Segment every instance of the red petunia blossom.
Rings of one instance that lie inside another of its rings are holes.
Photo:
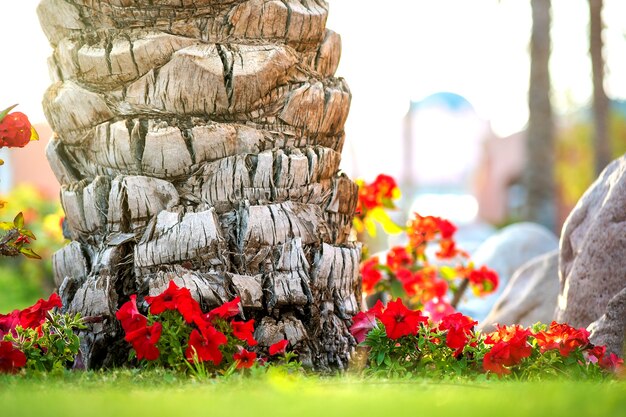
[[[359,344],[364,341],[367,335],[377,324],[376,319],[376,311],[370,310],[366,312],[360,312],[356,314],[353,318],[353,323],[349,330]]]
[[[360,269],[362,277],[362,289],[364,293],[371,293],[378,282],[382,279],[382,275],[380,271],[376,268],[379,264],[379,258],[375,256],[361,263]]]
[[[269,348],[269,354],[272,356],[279,354],[284,354],[286,350],[286,348],[289,343],[289,341],[285,339],[284,339],[272,344]]]
[[[605,357],[606,350],[606,346],[593,346],[593,348],[588,349],[584,351],[584,355],[587,361],[594,364],[599,364],[600,360]]]
[[[127,333],[146,327],[147,323],[147,318],[138,311],[135,294],[132,294],[128,302],[124,303],[116,313],[116,317],[120,322],[125,332]]]
[[[483,369],[494,373],[500,376],[504,374],[510,374],[511,371],[505,366],[511,366],[516,363],[511,356],[511,348],[509,344],[505,342],[499,342],[494,345],[485,355],[483,359]]]
[[[4,335],[11,333],[15,335],[15,327],[19,324],[20,310],[17,309],[5,315],[0,314],[0,342],[4,337]]]
[[[19,323],[23,328],[31,328],[35,329],[43,324],[46,318],[46,314],[55,307],[59,308],[62,307],[62,302],[58,294],[54,293],[47,300],[39,299],[34,305],[25,309],[20,312]]]
[[[584,348],[589,345],[589,337],[590,333],[584,328],[576,329],[566,324],[561,324],[553,321],[548,330],[539,332],[534,335],[540,348],[541,353],[551,350],[558,350],[563,357],[567,357],[574,350],[578,348]]]
[[[454,313],[443,318],[440,322],[438,327],[440,331],[447,331],[446,336],[446,345],[451,349],[455,350],[455,356],[460,355],[472,336],[473,332],[473,328],[478,322],[460,313]]]
[[[409,335],[415,335],[419,330],[420,323],[428,323],[428,318],[422,315],[420,311],[409,310],[403,303],[401,299],[397,299],[396,301],[389,302],[385,310],[378,318],[384,324],[387,336],[391,339],[395,340],[401,337]]]
[[[623,367],[624,361],[613,353],[606,355],[606,346],[593,346],[593,348],[587,349],[584,353],[587,361],[592,363],[597,364],[602,368],[613,372],[617,372],[619,370]]]
[[[191,362],[195,360],[194,355],[197,355],[197,360],[200,362],[210,361],[217,366],[222,361],[223,355],[219,348],[221,346],[227,344],[227,337],[210,325],[205,325],[199,332],[196,328],[191,333],[189,339],[188,346],[185,352],[186,359]]]
[[[219,317],[226,320],[239,314],[240,310],[239,309],[240,298],[239,296],[229,302],[227,302],[216,308],[212,310],[206,315],[209,320],[210,321],[216,317]]]
[[[196,300],[192,297],[189,289],[184,287],[178,287],[175,282],[171,280],[166,290],[157,296],[149,296],[145,298],[146,302],[150,305],[150,313],[156,315],[168,310],[177,310],[183,317],[187,323],[192,323],[196,318],[202,314],[201,308]]]
[[[233,331],[233,335],[240,340],[247,342],[248,346],[252,347],[258,344],[253,335],[254,331],[254,319],[244,322],[232,321],[231,326]]]
[[[7,373],[16,373],[21,367],[25,366],[27,360],[26,356],[23,352],[18,349],[14,347],[12,343],[8,341],[0,341],[0,372]]]
[[[490,269],[483,265],[481,268],[477,270],[472,267],[468,268],[460,268],[460,271],[463,276],[468,279],[471,287],[474,293],[479,296],[490,294],[498,288],[499,280],[497,273],[493,270]]]
[[[160,338],[162,330],[162,324],[156,321],[153,325],[141,327],[135,330],[126,333],[125,340],[130,342],[137,354],[137,359],[155,360],[159,358],[160,353],[156,345]]]
[[[616,372],[622,369],[624,364],[624,360],[616,355],[614,352],[601,358],[599,363],[601,368],[614,372]]]
[[[24,147],[31,139],[33,132],[31,124],[26,115],[20,112],[14,112],[5,116],[0,122],[0,147]]]
[[[404,246],[395,246],[388,251],[386,255],[386,264],[390,269],[394,271],[400,268],[407,268],[412,265],[414,261],[412,257]]]
[[[506,343],[509,348],[510,361],[511,365],[519,363],[522,359],[530,356],[532,352],[532,348],[528,343],[528,338],[532,333],[529,329],[525,329],[519,325],[505,326],[498,325],[497,330],[487,335],[485,340],[485,344],[490,344],[494,345],[498,343]]]
[[[245,349],[241,349],[241,351],[233,355],[233,359],[237,362],[237,369],[248,368],[252,367],[255,362],[257,357],[256,353],[249,351]]]

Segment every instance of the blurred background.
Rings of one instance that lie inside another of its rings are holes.
[[[505,225],[521,220],[537,221],[558,234],[567,214],[604,166],[615,157],[626,152],[626,3],[622,0],[397,0],[375,1],[329,0],[330,12],[327,27],[342,35],[343,55],[337,75],[347,79],[353,94],[342,167],[349,176],[370,181],[380,172],[396,177],[404,194],[393,220],[402,224],[412,211],[446,217],[472,233],[466,239],[480,241]],[[50,255],[64,243],[60,229],[59,187],[45,159],[44,148],[51,134],[43,115],[40,99],[50,82],[46,62],[51,50],[38,24],[35,0],[6,3],[1,27],[0,109],[19,102],[17,110],[27,114],[39,131],[42,141],[17,150],[0,149],[0,157],[7,162],[0,169],[0,200],[9,202],[0,213],[1,220],[9,220],[19,211],[25,212],[27,224],[38,238],[32,247],[44,260],[0,259],[0,312],[23,307],[52,290]],[[378,249],[391,243],[380,233]]]

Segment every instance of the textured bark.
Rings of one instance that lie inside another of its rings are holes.
[[[305,364],[320,369],[345,368],[355,343],[348,330],[352,316],[360,309],[359,246],[348,239],[359,189],[338,170],[351,94],[344,80],[334,77],[341,51],[340,36],[325,28],[327,5],[323,0],[42,0],[39,6],[40,23],[54,48],[49,64],[53,83],[44,96],[44,111],[56,134],[47,149],[48,159],[62,187],[61,197],[71,243],[53,256],[55,279],[67,309],[96,317],[82,338],[85,365],[95,367],[123,362],[126,356],[120,328],[113,314],[132,292],[143,296],[161,293],[170,280],[188,288],[206,310],[240,295],[246,318],[255,318],[260,349],[287,337]]]
[[[523,178],[523,182],[527,192],[527,197],[523,215],[525,220],[539,223],[551,230],[556,231],[555,183],[554,178],[554,162],[555,158],[552,108],[550,100],[550,76],[549,72],[550,42],[550,0],[531,0],[533,23],[530,48],[531,58],[529,93],[529,118],[527,132],[527,160]]]

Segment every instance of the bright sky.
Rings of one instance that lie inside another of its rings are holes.
[[[439,90],[453,91],[467,97],[482,118],[490,121],[497,134],[506,135],[523,128],[527,120],[528,44],[531,25],[530,1],[510,0],[386,0],[380,3],[369,0],[329,0],[330,8],[328,27],[343,35],[343,53],[338,75],[346,77],[353,94],[352,110],[346,127],[348,140],[344,156],[344,167],[349,174],[370,176],[377,172],[397,173],[397,161],[400,150],[401,122],[411,99],[418,100]],[[39,27],[35,12],[37,0],[21,0],[3,4],[0,38],[2,43],[0,63],[0,108],[19,102],[19,110],[28,114],[33,122],[42,121],[41,98],[49,83],[46,60],[51,51]],[[555,107],[562,112],[588,103],[591,92],[590,65],[588,57],[587,25],[588,19],[587,0],[553,0],[553,52],[551,64]],[[606,89],[611,98],[626,98],[626,2],[622,0],[605,0],[605,52],[607,63]]]

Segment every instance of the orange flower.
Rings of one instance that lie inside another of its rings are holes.
[[[414,219],[410,220],[407,225],[407,233],[409,240],[409,245],[420,253],[423,252],[423,245],[432,240],[433,240],[439,231],[439,227],[434,217],[430,216],[423,217],[416,213],[414,215]]]
[[[540,348],[541,353],[550,350],[557,349],[563,357],[567,357],[575,348],[583,348],[589,345],[589,333],[585,328],[576,329],[566,324],[561,324],[553,321],[548,330],[540,332],[534,335]]]

